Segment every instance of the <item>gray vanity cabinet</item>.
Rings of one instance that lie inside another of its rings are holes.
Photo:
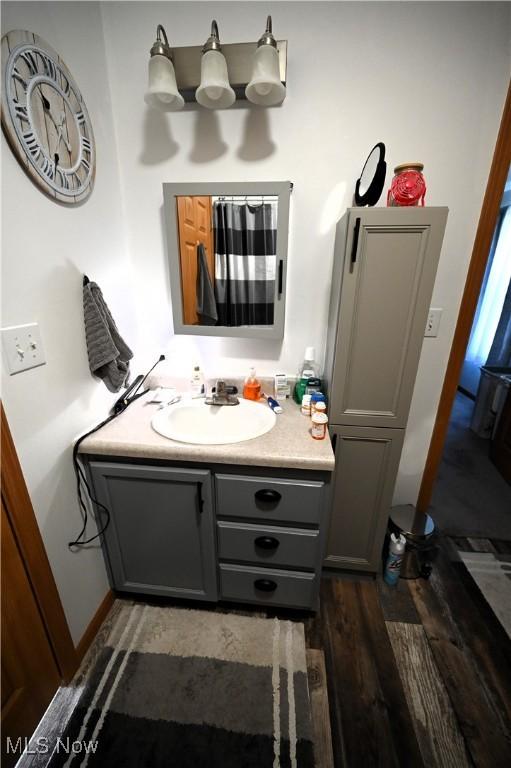
[[[424,207],[420,208],[354,208],[347,211],[337,227],[325,368],[325,377],[329,400],[330,431],[335,444],[336,464],[325,566],[377,572],[390,509],[403,441],[447,217],[447,208]]]
[[[110,522],[102,538],[103,551],[112,588],[119,591],[216,601],[221,600],[313,610],[318,606],[330,473],[267,468],[262,475],[253,467],[242,467],[233,475],[217,465],[185,467],[154,463],[150,465],[123,460],[106,461],[91,457],[86,463],[96,499],[110,511]],[[104,523],[106,513],[98,509],[98,522]]]
[[[217,599],[216,559],[211,474],[208,470],[136,465],[91,461],[89,467],[97,499],[110,511],[111,519],[104,536],[104,552],[112,586],[118,590],[213,601]],[[104,522],[104,512],[99,515]]]

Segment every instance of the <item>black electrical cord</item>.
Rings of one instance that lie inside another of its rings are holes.
[[[84,472],[78,460],[78,451],[81,444],[85,438],[97,431],[117,417],[120,412],[111,415],[79,438],[76,442],[73,448],[72,460],[76,478],[77,496],[82,513],[83,521],[82,529],[74,541],[68,542],[68,547],[71,549],[75,547],[81,547],[90,543],[101,536],[105,532],[109,525],[111,516],[109,509],[95,498],[92,493]],[[104,511],[106,515],[106,521],[104,525],[98,533],[86,540],[81,540],[85,532],[88,522],[88,512],[82,494],[82,482],[86,489],[88,496],[96,507]]]
[[[158,363],[166,358],[162,354],[145,376],[140,377],[140,382],[136,381],[134,386],[128,390],[128,394],[132,393],[130,398],[125,396],[114,404],[114,412],[100,423],[79,438],[73,448],[72,458],[76,481],[77,494],[83,520],[82,528],[76,539],[67,543],[70,549],[84,546],[101,537],[105,532],[110,524],[111,516],[110,510],[93,496],[91,489],[84,472],[78,460],[78,451],[83,440],[103,427],[118,416],[135,400],[147,393],[148,389],[137,392]],[[82,482],[92,503],[106,514],[106,521],[103,527],[93,536],[88,539],[81,541],[88,523],[88,512],[82,494]]]

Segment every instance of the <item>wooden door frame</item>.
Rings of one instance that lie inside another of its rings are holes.
[[[52,650],[60,673],[64,681],[69,681],[73,676],[78,666],[78,656],[74,646],[44,545],[13,442],[3,406],[0,402],[1,422],[1,492],[17,544],[24,562],[32,589],[38,604]]]
[[[425,513],[428,509],[443,452],[450,416],[459,381],[476,309],[497,221],[506,180],[511,163],[511,82],[508,90],[481,211],[459,313],[454,335],[432,436],[417,502],[417,508]]]

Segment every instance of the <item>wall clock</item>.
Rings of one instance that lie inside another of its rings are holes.
[[[70,72],[58,54],[39,36],[28,31],[13,30],[2,37],[2,73],[1,122],[6,137],[19,162],[30,177],[47,195],[63,203],[74,204],[81,202],[90,195],[94,182],[96,153],[92,125],[84,100]]]

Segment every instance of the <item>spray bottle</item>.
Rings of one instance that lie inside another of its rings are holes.
[[[397,583],[399,578],[402,561],[406,545],[406,538],[402,533],[397,538],[395,534],[391,534],[390,541],[389,552],[384,572],[384,581],[389,585],[394,587]]]

